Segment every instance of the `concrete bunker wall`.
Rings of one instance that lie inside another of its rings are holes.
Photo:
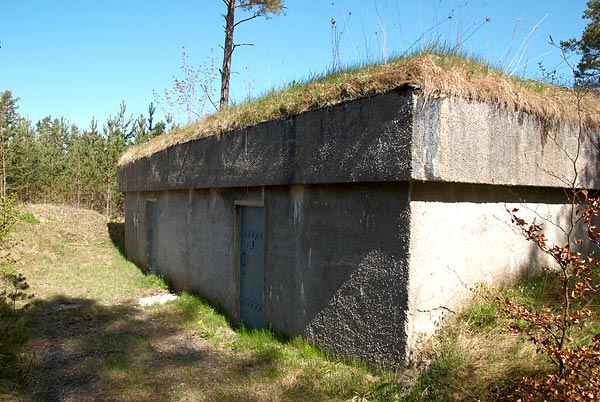
[[[425,99],[409,89],[305,113],[290,119],[267,122],[215,138],[205,138],[172,147],[119,168],[119,188],[126,196],[126,254],[137,263],[157,269],[179,289],[192,289],[221,307],[236,321],[240,321],[240,210],[261,207],[264,212],[264,271],[261,280],[261,325],[288,335],[302,335],[323,348],[375,364],[396,365],[412,359],[424,340],[434,334],[449,312],[458,310],[470,294],[468,289],[479,281],[500,285],[521,277],[539,265],[551,264],[517,233],[506,210],[516,206],[526,211],[525,218],[541,218],[560,223],[565,211],[564,182],[572,170],[563,160],[578,144],[571,126],[549,127],[535,117],[469,100],[455,98]],[[579,187],[598,188],[597,157],[592,137],[586,137],[581,143]],[[557,231],[549,236],[561,240]]]
[[[324,349],[378,363],[393,364],[404,359],[405,327],[407,306],[406,273],[407,269],[408,185],[393,183],[335,185],[281,186],[258,188],[128,193],[126,197],[126,222],[135,223],[126,225],[126,252],[131,259],[143,266],[148,265],[147,215],[138,213],[147,209],[146,203],[155,203],[157,207],[156,238],[156,269],[178,289],[194,290],[221,307],[236,321],[240,318],[239,287],[239,255],[236,238],[239,234],[239,205],[263,206],[265,219],[264,294],[262,305],[263,326],[291,336],[305,336]]]
[[[564,234],[559,227],[567,227],[570,205],[563,189],[452,183],[414,183],[411,188],[409,265],[407,339],[408,360],[412,360],[424,344],[451,314],[461,311],[473,296],[472,288],[482,283],[498,286],[508,286],[539,272],[543,268],[555,267],[555,262],[550,256],[540,253],[534,243],[526,241],[512,222],[509,211],[517,207],[519,216],[529,222],[535,221],[542,224],[550,244],[566,244]],[[581,238],[586,238],[581,226],[575,235]]]

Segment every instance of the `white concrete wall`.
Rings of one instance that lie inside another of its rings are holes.
[[[472,287],[483,282],[497,286],[509,284],[542,268],[556,266],[551,257],[541,254],[533,242],[526,241],[512,222],[508,210],[519,208],[518,216],[530,222],[535,218],[537,223],[545,221],[544,226],[548,238],[558,240],[558,244],[564,244],[564,237],[554,222],[566,227],[568,205],[560,204],[485,202],[456,202],[412,201],[410,205],[411,212],[409,256],[408,312],[406,325],[407,337],[407,358],[411,361],[426,339],[430,338],[449,315],[460,311],[473,296]]]
[[[455,97],[428,99],[418,96],[414,104],[412,150],[412,178],[418,180],[505,185],[569,187],[573,176],[572,157],[577,159],[577,185],[582,188],[600,188],[598,171],[598,130],[579,133],[576,126],[564,124],[552,125],[534,116],[486,103]]]

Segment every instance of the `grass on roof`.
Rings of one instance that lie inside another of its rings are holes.
[[[301,83],[295,82],[280,90],[273,90],[261,97],[216,113],[190,125],[178,128],[143,145],[130,147],[119,161],[119,165],[124,165],[175,145],[208,136],[216,135],[275,119],[286,119],[307,111],[337,104],[351,100],[386,93],[406,85],[415,85],[420,87],[421,96],[428,97],[454,96],[492,103],[500,107],[535,115],[552,124],[563,122],[577,123],[578,119],[576,94],[572,89],[545,84],[538,81],[515,78],[479,60],[450,54],[425,53],[394,59],[384,64],[372,65],[333,73],[323,77],[316,77]],[[594,94],[583,99],[581,105],[583,124],[589,127],[600,127],[600,99]]]

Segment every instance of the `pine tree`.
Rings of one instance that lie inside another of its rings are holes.
[[[561,46],[568,50],[575,51],[582,56],[576,72],[576,77],[580,83],[588,85],[595,88],[600,88],[600,0],[591,0],[587,2],[587,8],[584,12],[582,18],[590,20],[590,21],[583,31],[581,39],[572,39],[561,42]]]
[[[85,162],[82,166],[82,182],[83,204],[91,209],[99,209],[98,202],[104,193],[103,174],[100,168],[101,159],[103,159],[106,146],[106,141],[104,137],[100,135],[96,120],[92,119],[89,129],[84,131],[80,140],[83,154],[83,161]]]
[[[66,171],[66,165],[67,139],[69,135],[70,126],[64,117],[52,119],[49,115],[37,123],[36,128],[37,133],[40,144],[40,169],[42,177],[43,186],[41,190],[45,201],[61,203],[68,201],[68,187],[65,182]]]
[[[29,120],[23,118],[19,118],[13,128],[13,134],[7,149],[7,188],[18,193],[19,199],[25,202],[36,202],[37,192],[41,186],[40,175],[40,145],[35,132]]]
[[[18,108],[17,103],[19,99],[17,98],[13,98],[11,91],[5,90],[0,97],[0,159],[1,179],[0,186],[1,190],[0,193],[3,197],[7,195],[6,158],[6,150],[10,137],[10,130],[18,115],[16,111]]]
[[[234,30],[240,24],[261,16],[269,17],[269,14],[279,15],[283,9],[283,0],[240,0],[238,3],[237,0],[223,0],[227,8],[227,12],[224,16],[226,22],[225,29],[225,41],[223,49],[224,53],[221,74],[221,86],[220,109],[225,111],[228,107],[229,99],[229,89],[231,70],[231,61],[233,52],[235,48],[246,44],[234,44]],[[237,8],[246,11],[254,11],[253,15],[237,22],[235,20],[235,12]]]
[[[111,216],[115,212],[119,212],[123,207],[123,198],[116,188],[116,170],[119,158],[131,142],[133,135],[133,130],[130,128],[133,122],[133,118],[126,118],[126,104],[122,102],[119,114],[115,117],[109,116],[106,124],[103,128],[103,136],[105,140],[105,148],[104,153],[100,159],[100,168],[104,175],[105,193],[104,191],[105,210],[106,216]]]

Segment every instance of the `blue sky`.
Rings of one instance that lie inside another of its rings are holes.
[[[87,129],[93,116],[102,124],[110,114],[116,114],[122,101],[126,102],[128,115],[146,114],[150,101],[156,101],[152,91],[160,93],[173,86],[173,76],[181,78],[182,47],[186,48],[189,64],[198,65],[209,60],[212,53],[216,65],[220,66],[222,54],[224,3],[220,0],[51,0],[0,1],[0,90],[11,90],[19,99],[19,113],[35,122],[48,115],[55,117],[65,116],[70,122]],[[233,59],[232,99],[238,102],[295,80],[301,80],[326,72],[332,65],[334,48],[338,49],[338,63],[348,66],[359,63],[379,61],[437,39],[453,44],[460,41],[464,50],[484,58],[493,64],[499,64],[517,76],[540,77],[539,61],[548,71],[558,68],[561,74],[568,76],[568,70],[561,61],[559,52],[547,43],[549,34],[557,41],[580,36],[587,22],[580,18],[586,7],[586,0],[487,0],[285,0],[286,14],[268,20],[258,19],[240,25],[234,34],[236,42],[254,44],[236,49]],[[160,104],[155,117],[163,118],[164,112]],[[336,20],[334,32],[331,19]]]

